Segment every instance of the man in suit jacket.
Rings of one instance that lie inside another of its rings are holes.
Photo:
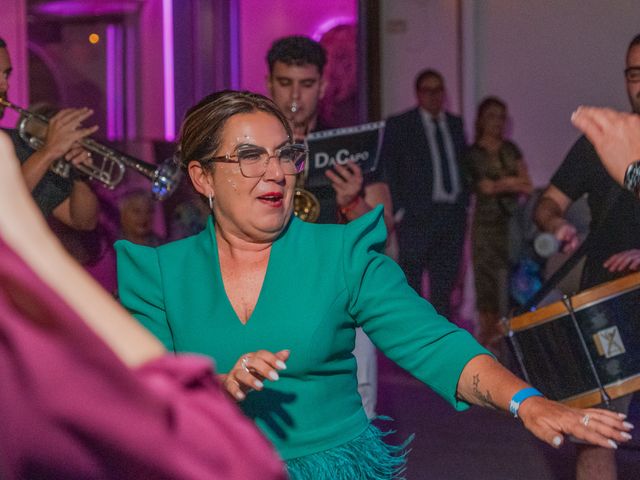
[[[429,272],[430,290],[429,300],[439,312],[447,317],[450,313],[450,296],[458,275],[465,231],[468,193],[461,174],[461,157],[466,145],[462,119],[443,111],[445,92],[444,79],[438,71],[427,69],[418,74],[415,84],[418,106],[408,111],[387,120],[380,161],[386,168],[394,207],[405,212],[397,228],[400,253],[399,260],[411,286],[420,293],[423,271]]]

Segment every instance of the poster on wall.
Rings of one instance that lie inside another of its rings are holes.
[[[384,127],[384,121],[343,128],[310,133],[306,140],[309,150],[309,160],[307,176],[305,185],[309,187],[316,187],[329,185],[330,181],[325,174],[327,170],[339,165],[343,165],[350,161],[357,163],[365,174],[372,172],[377,168],[379,151]]]

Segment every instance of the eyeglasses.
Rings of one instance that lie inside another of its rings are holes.
[[[640,67],[635,66],[637,67],[630,67],[628,68],[624,71],[625,75],[627,81],[633,83],[640,82]]]
[[[211,162],[234,163],[238,163],[243,176],[250,178],[262,177],[266,171],[268,165],[271,158],[277,158],[285,175],[296,175],[303,171],[308,152],[307,148],[301,144],[289,144],[276,149],[271,156],[265,148],[254,145],[242,145],[237,148],[234,154],[229,154],[205,159],[203,163]]]

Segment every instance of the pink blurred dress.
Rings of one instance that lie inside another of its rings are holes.
[[[0,238],[0,478],[4,480],[21,479],[252,479],[284,479],[286,475],[272,448],[257,430],[226,397],[215,381],[211,361],[197,356],[166,356],[150,362],[135,371],[128,369],[61,298],[39,279],[23,261]]]

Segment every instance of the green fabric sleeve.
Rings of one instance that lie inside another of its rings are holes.
[[[156,248],[138,245],[122,240],[115,243],[115,248],[117,255],[117,273],[119,297],[123,306],[143,325],[160,340],[169,351],[175,351],[172,334],[166,316],[162,286],[162,280]]]
[[[409,286],[401,269],[392,259],[382,253],[386,238],[386,232],[381,206],[374,211],[348,224],[344,231],[344,269],[345,279],[350,296],[350,313],[358,325],[362,327],[376,346],[392,360],[423,382],[459,410],[468,409],[468,404],[456,398],[457,385],[461,372],[472,357],[482,354],[492,355],[476,342],[468,332],[459,328],[437,313],[433,307]]]

